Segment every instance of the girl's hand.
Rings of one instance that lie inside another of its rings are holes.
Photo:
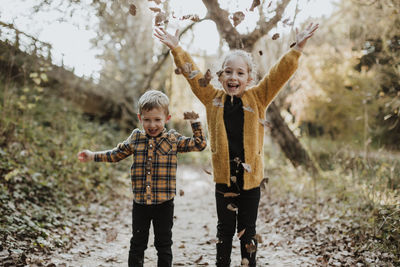
[[[164,29],[160,28],[155,28],[155,31],[154,36],[158,38],[162,43],[168,46],[171,50],[178,46],[179,44],[179,38],[178,40],[179,34],[179,30],[176,30],[176,31],[175,35],[172,35],[165,31]]]
[[[310,23],[308,27],[303,31],[299,33],[298,28],[296,28],[296,47],[301,51],[302,51],[307,42],[308,39],[312,37],[314,33],[318,28],[319,24],[312,25],[314,24],[312,23]]]
[[[94,159],[94,153],[92,151],[88,150],[84,150],[78,153],[78,157],[79,161],[83,162],[87,162],[95,160]]]

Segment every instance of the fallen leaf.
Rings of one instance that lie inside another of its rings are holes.
[[[241,237],[241,235],[242,237],[246,229],[245,227],[244,229],[237,233],[237,236],[240,240]]]
[[[157,12],[161,12],[161,9],[157,7],[150,7],[149,9],[154,12],[159,13]]]
[[[106,232],[106,242],[108,243],[114,241],[117,237],[118,233],[116,229],[114,228],[112,228]]]
[[[256,239],[258,244],[262,244],[263,242],[261,235],[257,234],[255,235],[255,239]]]
[[[192,79],[196,77],[199,72],[199,70],[195,70],[191,72],[190,73],[188,76],[189,79]]]
[[[184,195],[184,191],[182,190],[183,189],[179,190],[179,195],[182,196]]]
[[[193,111],[191,112],[184,112],[184,120],[194,120],[199,118],[199,114]]]
[[[272,37],[272,40],[275,40],[279,38],[280,37],[279,33],[275,33]]]
[[[240,194],[232,192],[226,192],[228,193],[224,193],[224,197],[226,198],[231,197],[236,197],[240,195]]]
[[[199,79],[198,82],[201,87],[206,87],[210,82],[212,78],[211,72],[210,69],[208,69],[205,74],[204,77]]]
[[[227,208],[228,210],[236,212],[238,209],[238,208],[235,204],[231,203],[230,202],[227,206]]]
[[[249,10],[252,11],[254,11],[254,7],[255,8],[260,5],[260,0],[253,0],[253,2]]]
[[[242,11],[238,11],[233,14],[233,23],[234,27],[235,27],[241,23],[244,19],[245,17],[245,15]]]
[[[129,8],[129,13],[133,16],[137,15],[136,14],[136,6],[133,4],[131,4]]]
[[[155,18],[155,24],[156,26],[160,26],[162,22],[163,23],[167,22],[167,17],[165,13],[164,12],[161,12],[157,13],[157,14]]]

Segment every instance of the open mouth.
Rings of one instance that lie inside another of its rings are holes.
[[[227,84],[229,91],[234,91],[238,89],[239,88],[239,84],[233,83],[229,83]]]
[[[157,134],[158,130],[157,129],[153,130],[148,129],[148,133],[151,135],[153,135]]]

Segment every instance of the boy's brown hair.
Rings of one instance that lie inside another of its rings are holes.
[[[147,111],[151,110],[155,108],[159,108],[163,109],[166,115],[169,115],[169,100],[168,96],[161,92],[156,90],[150,90],[146,92],[140,97],[138,104],[139,108],[139,114],[142,114],[142,111]]]

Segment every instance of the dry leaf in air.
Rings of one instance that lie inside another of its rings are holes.
[[[155,13],[161,12],[161,9],[156,7],[150,7],[149,9],[154,12],[157,12]]]
[[[254,7],[255,8],[260,5],[260,0],[253,0],[253,2],[249,10],[252,11],[254,11]]]
[[[280,37],[279,33],[275,33],[272,37],[272,40],[275,40],[279,38]]]
[[[203,167],[203,171],[207,173],[208,175],[212,175],[212,173],[204,168]]]
[[[241,11],[238,11],[233,14],[233,23],[234,27],[235,27],[241,23],[244,19],[245,18],[245,14]]]
[[[149,2],[154,1],[157,5],[161,4],[161,0],[148,0]]]
[[[259,55],[262,56],[263,54],[262,50],[259,50]]]
[[[161,12],[157,13],[157,14],[155,18],[155,25],[157,26],[161,26],[161,23],[163,23],[167,22],[167,17],[165,13],[164,12]]]
[[[260,184],[260,185],[262,189],[266,189],[267,185],[269,181],[269,178],[267,177],[265,178],[263,178],[263,179]]]
[[[192,111],[193,112],[184,112],[184,120],[194,120],[199,118],[199,116],[196,112]]]
[[[294,47],[296,44],[296,42],[293,42],[290,46],[290,48]]]
[[[238,208],[235,204],[231,203],[227,205],[227,208],[228,210],[236,212],[238,209]]]
[[[224,70],[220,70],[216,72],[217,76],[220,77],[222,75],[223,71]]]
[[[181,188],[179,191],[179,195],[182,196],[184,195],[184,192]]]
[[[244,229],[237,233],[237,238],[238,236],[239,240],[244,233],[246,229],[245,227]]]
[[[180,20],[187,20],[189,19],[195,22],[201,21],[200,20],[200,19],[198,15],[196,14],[192,14],[188,15],[185,15],[180,18]]]
[[[199,79],[198,82],[201,87],[206,87],[210,82],[212,78],[210,69],[208,69],[205,74],[204,77]]]
[[[136,6],[133,4],[131,4],[129,8],[129,13],[133,16],[137,15],[136,14]]]
[[[236,197],[240,195],[240,194],[232,192],[226,192],[228,193],[224,193],[224,197],[226,198],[231,197]]]

